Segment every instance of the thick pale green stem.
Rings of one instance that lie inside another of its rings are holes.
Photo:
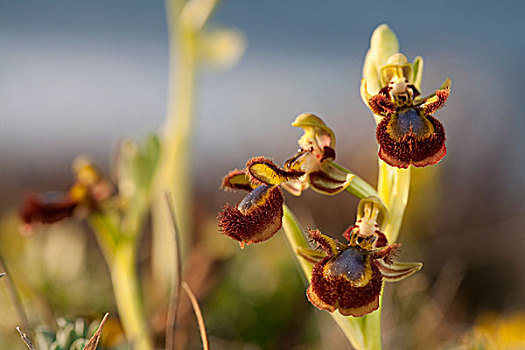
[[[98,212],[91,215],[89,222],[92,227],[110,270],[114,294],[121,322],[128,341],[132,344],[134,349],[143,350],[149,350],[153,348],[144,316],[136,268],[136,247],[139,234],[146,211],[143,206],[141,210],[133,211],[133,217],[127,216],[126,226],[135,229],[126,233],[120,230],[119,225],[108,215]]]
[[[386,205],[389,211],[389,215],[385,227],[384,232],[388,239],[389,243],[394,243],[398,237],[402,222],[404,213],[408,200],[410,185],[410,168],[406,169],[394,168],[379,159],[378,193],[380,197]]]
[[[291,210],[285,204],[283,207],[284,214],[283,215],[283,228],[289,244],[295,257],[297,258],[303,272],[308,281],[311,279],[311,272],[313,265],[309,262],[304,259],[299,258],[296,254],[297,248],[301,247],[305,248],[309,248],[308,242],[300,226]]]
[[[127,338],[133,349],[142,350],[149,350],[153,349],[142,310],[142,306],[139,287],[137,279],[136,263],[135,259],[136,253],[136,245],[134,241],[130,240],[126,240],[118,243],[114,252],[114,257],[110,267],[113,287],[120,318]]]
[[[166,7],[169,32],[170,54],[170,68],[167,112],[165,124],[162,131],[163,150],[156,178],[153,202],[153,249],[152,258],[153,270],[160,288],[167,293],[169,286],[169,278],[173,275],[171,257],[174,250],[169,212],[166,208],[164,192],[170,194],[180,229],[181,239],[181,248],[184,252],[190,234],[192,230],[192,206],[191,195],[192,185],[190,153],[193,124],[193,115],[197,50],[195,35],[190,29],[183,26],[179,20],[184,1],[176,0],[166,0]]]
[[[349,170],[340,165],[339,164],[329,160],[330,164],[341,171],[348,173],[353,175],[352,181],[350,183],[345,189],[349,193],[361,199],[372,196],[379,197],[378,193],[373,186],[358,176],[354,174]]]
[[[117,238],[119,233],[116,225],[108,216],[103,214],[99,212],[94,212],[89,218],[89,223],[94,233],[100,248],[105,258],[108,265],[110,265],[111,261],[113,260],[116,243]]]
[[[183,257],[190,241],[193,230],[193,201],[193,179],[191,159],[191,151],[193,132],[196,75],[199,62],[199,43],[201,31],[207,20],[218,4],[220,0],[196,1],[189,2],[182,0],[166,0],[166,6],[170,52],[170,67],[166,119],[162,131],[163,150],[159,167],[156,176],[153,204],[153,245],[152,264],[157,283],[162,292],[168,293],[170,279],[174,272],[171,262],[171,258],[174,247],[171,238],[173,234],[170,222],[170,215],[166,208],[164,193],[169,193],[173,203],[180,230],[181,250]]]
[[[364,345],[364,349],[371,350],[382,350],[381,318],[381,314],[382,296],[381,294],[380,301],[380,307],[375,311],[371,313],[360,318],[353,319],[360,324],[361,330],[360,334],[363,338]],[[342,318],[344,316],[338,315]]]

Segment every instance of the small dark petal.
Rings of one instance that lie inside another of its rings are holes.
[[[249,194],[254,193],[254,200],[245,201],[241,212],[237,206],[225,205],[218,216],[218,225],[220,230],[226,235],[240,242],[242,247],[246,244],[256,243],[264,241],[272,237],[280,228],[282,224],[283,208],[283,197],[280,188],[276,186],[260,186]]]
[[[325,194],[330,195],[336,194],[342,191],[347,186],[349,181],[348,178],[338,178],[330,174],[323,170],[319,170],[308,173],[308,180],[312,188],[318,192]]]
[[[319,245],[318,246],[330,256],[334,255],[334,250],[337,250],[335,241],[329,237],[324,235],[318,230],[307,229],[311,240],[312,240]]]
[[[284,168],[287,170],[293,169],[300,170],[300,167],[302,159],[310,154],[307,151],[300,148],[295,155],[294,155],[288,159],[286,161],[284,164]]]
[[[436,91],[436,101],[433,102],[425,105],[424,109],[425,113],[427,116],[431,115],[437,110],[443,107],[445,104],[450,94],[450,89],[442,89]]]
[[[385,235],[381,231],[377,230],[374,233],[377,237],[375,244],[375,247],[378,248],[386,246],[388,243],[388,241]],[[353,229],[358,229],[358,225],[351,225],[343,234],[343,235],[349,242],[351,237]]]
[[[353,225],[349,227],[343,232],[343,236],[349,241],[350,241],[350,236],[351,238],[352,232],[353,230],[358,228],[357,225]]]
[[[394,244],[383,247],[381,250],[373,252],[371,256],[373,260],[374,259],[382,259],[384,260],[386,264],[391,265],[398,256],[400,252],[400,250],[401,244]]]
[[[378,248],[386,246],[388,243],[388,241],[385,235],[381,232],[377,230],[375,233],[378,237],[378,238],[376,241],[375,246]]]
[[[443,126],[438,120],[431,116],[426,117],[434,129],[433,132],[425,134],[424,132],[410,128],[401,138],[399,135],[393,136],[389,133],[388,128],[391,116],[385,118],[377,125],[376,136],[380,146],[379,157],[388,164],[395,167],[406,168],[411,164],[417,167],[422,167],[435,164],[441,160],[446,155],[445,136],[445,132]]]
[[[378,94],[369,99],[369,105],[372,110],[375,114],[382,115],[386,115],[391,114],[395,112],[395,107],[394,103],[390,100],[391,99],[383,94]]]
[[[420,96],[421,94],[418,89],[417,89],[415,85],[411,84],[407,85],[407,87],[411,89],[412,89],[412,97],[414,98]]]
[[[72,200],[66,195],[62,193],[51,192],[40,195],[36,195],[34,194],[27,196],[19,213],[21,220],[26,224],[40,223],[47,224],[54,223],[68,217],[71,217],[78,203]]]
[[[323,155],[321,159],[320,160],[321,162],[326,159],[330,159],[334,160],[336,156],[335,150],[333,148],[326,146],[324,146],[323,149]]]
[[[247,176],[245,170],[239,170],[235,169],[235,170],[230,171],[227,175],[223,177],[222,181],[221,188],[227,190],[244,190],[249,192],[253,190],[253,186],[250,182],[249,176]]]

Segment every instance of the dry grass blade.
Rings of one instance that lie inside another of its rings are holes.
[[[110,313],[106,313],[103,318],[97,330],[90,340],[88,342],[84,348],[84,350],[96,350],[97,347],[101,336],[102,329]]]
[[[175,248],[176,250],[176,255],[174,261],[177,275],[172,278],[170,289],[170,298],[166,323],[166,329],[165,350],[172,350],[174,345],[174,337],[177,317],[180,300],[182,275],[182,268],[180,246],[179,233],[178,229],[173,205],[171,203],[169,194],[165,193],[166,202],[170,216],[171,222],[173,227]]]
[[[26,331],[30,332],[30,328],[28,319],[21,300],[20,295],[12,279],[12,274],[10,274],[6,264],[3,258],[2,254],[0,254],[0,267],[5,271],[1,277],[5,275],[10,275],[6,280],[7,290],[10,298],[15,308],[21,323]],[[27,335],[25,336],[29,339]]]
[[[25,333],[20,330],[20,327],[16,327],[16,329],[18,332],[23,341],[26,345],[28,349],[33,350],[37,350],[35,346],[34,346],[29,338]]]
[[[199,328],[200,333],[204,350],[209,350],[209,343],[207,335],[203,316],[199,305],[197,299],[187,283],[182,281],[182,286],[187,295],[190,300],[196,317],[198,322]]]

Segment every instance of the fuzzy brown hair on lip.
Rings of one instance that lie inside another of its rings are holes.
[[[435,118],[430,115],[426,117],[432,125],[434,130],[429,136],[422,137],[410,132],[399,138],[394,138],[387,132],[387,126],[392,116],[385,117],[378,125],[376,131],[377,140],[380,146],[379,157],[389,165],[400,168],[406,168],[410,165],[421,167],[438,163],[446,154],[445,137],[445,133],[443,125]]]
[[[352,287],[347,279],[343,276],[333,276],[326,278],[323,273],[323,268],[333,256],[327,256],[313,267],[311,283],[307,290],[307,298],[313,305],[320,309],[332,312],[338,310],[342,315],[358,317],[363,316],[375,310],[379,307],[379,298],[382,285],[382,276],[375,264],[371,264],[372,274],[372,279],[364,287]]]
[[[266,240],[272,237],[282,226],[283,206],[283,196],[279,187],[275,186],[268,186],[266,196],[262,202],[253,205],[243,213],[239,208],[228,204],[224,206],[217,219],[219,228],[222,233],[231,238],[240,242],[241,248],[246,244],[258,243]]]

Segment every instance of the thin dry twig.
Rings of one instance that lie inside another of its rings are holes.
[[[0,252],[0,267],[5,271],[0,277],[5,276],[3,275],[8,275],[6,282],[9,295],[12,302],[15,307],[16,311],[23,326],[29,333],[30,328],[29,326],[29,322],[21,300],[20,295],[12,279],[8,269],[3,258],[2,254]],[[27,335],[25,336],[29,339]]]
[[[187,283],[183,281],[181,284],[183,288],[191,302],[194,312],[198,322],[203,348],[205,350],[209,350],[209,343],[206,331],[203,315],[199,305],[197,299]]]
[[[170,298],[166,323],[165,350],[172,350],[174,345],[174,337],[177,317],[180,301],[182,274],[182,268],[179,233],[173,205],[171,203],[169,194],[165,192],[166,201],[169,211],[174,234],[173,236],[176,252],[174,262],[176,270],[176,275],[171,279],[170,294]]]
[[[103,318],[97,330],[92,337],[85,346],[83,350],[96,350],[97,347],[101,336],[103,326],[107,319],[110,313],[106,313]]]
[[[35,346],[32,343],[27,334],[21,331],[20,327],[16,327],[16,329],[28,349],[33,350],[37,350]]]

